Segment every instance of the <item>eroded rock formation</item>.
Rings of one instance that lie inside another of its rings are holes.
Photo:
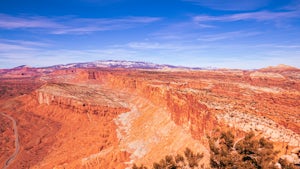
[[[240,131],[253,131],[281,145],[278,149],[284,154],[299,146],[300,140],[300,75],[300,70],[296,68],[281,68],[277,67],[253,71],[233,70],[183,70],[177,71],[98,68],[67,68],[56,70],[25,68],[7,71],[1,71],[1,98],[0,111],[12,115],[17,121],[20,134],[20,151],[17,157],[11,165],[12,168],[124,168],[129,167],[134,163],[143,163],[149,166],[166,155],[181,153],[187,146],[196,151],[203,152],[205,156],[201,163],[208,166],[209,162],[208,146],[206,137],[217,127]],[[4,127],[1,137],[13,139],[8,127]],[[9,149],[4,153],[8,155],[13,147],[8,143],[1,143]],[[24,77],[27,71],[32,76]],[[21,95],[17,89],[24,91]]]

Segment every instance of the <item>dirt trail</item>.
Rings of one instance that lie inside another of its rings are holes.
[[[20,147],[19,142],[19,137],[18,133],[16,120],[12,117],[6,114],[2,113],[0,113],[2,115],[10,119],[13,123],[13,127],[15,138],[15,150],[13,154],[8,158],[4,164],[3,169],[6,169],[13,161],[16,157],[19,152]]]

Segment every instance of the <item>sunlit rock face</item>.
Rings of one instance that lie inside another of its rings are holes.
[[[16,159],[12,162],[11,167],[20,168],[129,168],[135,163],[149,166],[169,154],[181,153],[187,147],[204,154],[204,158],[199,162],[205,166],[209,166],[209,150],[206,136],[211,135],[215,129],[219,128],[242,132],[254,131],[258,135],[263,136],[274,142],[277,149],[284,153],[300,146],[300,69],[285,66],[271,67],[259,70],[250,71],[240,70],[197,70],[169,68],[133,69],[127,68],[112,68],[108,66],[104,68],[99,68],[79,66],[39,68],[20,68],[13,70],[0,70],[0,76],[1,96],[0,111],[11,115],[18,123],[20,142],[20,151]],[[10,153],[14,151],[14,134],[9,121],[2,116],[3,125],[0,136],[10,141],[0,143],[9,150],[0,159],[0,164],[4,164]]]

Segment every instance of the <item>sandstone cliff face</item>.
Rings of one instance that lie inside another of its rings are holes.
[[[39,104],[43,104],[57,106],[70,110],[71,110],[75,113],[86,113],[103,116],[110,114],[115,115],[119,112],[125,111],[129,109],[124,108],[119,103],[113,102],[108,98],[98,91],[94,89],[85,87],[68,84],[49,84],[44,86],[37,90],[34,94],[38,98],[36,98]]]
[[[149,100],[134,94],[131,96],[127,97],[128,105],[131,111],[119,115],[115,120],[116,125],[118,126],[117,131],[117,135],[120,140],[119,146],[130,153],[130,160],[127,164],[131,165],[134,163],[140,164],[141,163],[147,166],[151,167],[154,162],[165,157],[167,155],[171,154],[182,153],[187,146],[195,151],[203,153],[205,157],[199,162],[205,166],[208,166],[209,152],[200,142],[192,137],[189,129],[175,124],[166,108],[160,105],[154,104]]]
[[[122,113],[130,110],[122,106],[118,102],[114,102],[111,94],[107,91],[94,89],[93,86],[80,86],[68,84],[47,84],[29,95],[23,96],[6,103],[6,106],[1,105],[0,111],[6,111],[16,110],[12,114],[18,120],[18,124],[20,135],[20,144],[21,148],[17,158],[11,167],[16,168],[22,168],[26,167],[35,168],[92,168],[104,166],[108,168],[126,168],[125,162],[128,161],[129,155],[126,151],[121,151],[118,146],[118,140],[116,132],[116,126],[112,120]]]
[[[267,71],[213,70],[172,72],[140,70],[106,69],[65,69],[47,73],[33,80],[40,79],[39,85],[29,88],[25,95],[9,100],[2,100],[0,110],[9,113],[17,119],[20,127],[21,152],[12,166],[16,168],[28,167],[35,168],[95,168],[103,166],[107,168],[123,168],[128,167],[135,163],[143,163],[149,165],[168,154],[175,154],[182,151],[188,146],[193,149],[205,153],[205,160],[200,162],[207,165],[209,155],[205,136],[210,134],[213,129],[220,127],[247,132],[252,130],[282,145],[299,146],[300,122],[300,81],[298,70],[278,71]]]
[[[37,90],[33,95],[38,103],[43,112],[60,121],[64,124],[64,120],[70,123],[75,122],[74,117],[81,116],[88,119],[91,123],[97,122],[98,127],[102,125],[105,134],[101,135],[102,139],[92,141],[91,143],[96,143],[101,145],[101,151],[90,153],[84,156],[79,156],[77,152],[68,162],[61,165],[67,168],[78,167],[90,167],[105,166],[109,168],[115,168],[117,164],[121,167],[130,166],[134,163],[143,163],[149,166],[158,159],[163,157],[171,152],[182,152],[187,146],[205,153],[205,160],[200,162],[207,166],[209,154],[205,147],[191,137],[189,128],[185,129],[175,124],[163,106],[157,106],[135,94],[130,94],[125,91],[106,89],[97,85],[93,87],[81,86],[66,84],[48,84]],[[60,150],[53,150],[53,153],[44,158],[52,161],[53,165],[62,163],[54,157]],[[80,128],[76,133],[76,144],[81,144],[81,138],[86,137],[86,133],[80,132]],[[64,137],[70,137],[70,134],[66,134],[65,131],[71,131],[62,124],[62,130],[56,135]],[[68,145],[63,144],[59,146],[66,151],[70,151]],[[102,113],[95,114],[95,110]],[[41,162],[37,167],[45,164]],[[89,149],[94,146],[89,145]],[[88,104],[83,106],[86,101]],[[78,152],[84,152],[82,149]],[[127,111],[127,113],[119,113]],[[85,131],[88,129],[81,129]]]
[[[163,107],[167,107],[175,123],[190,129],[195,139],[200,139],[217,125],[228,125],[232,127],[232,120],[219,117],[224,117],[238,111],[241,116],[247,117],[252,115],[259,118],[255,124],[263,123],[265,118],[269,119],[273,125],[264,125],[254,129],[261,132],[274,141],[285,142],[294,146],[299,146],[299,114],[300,104],[299,81],[294,78],[284,76],[280,74],[250,72],[201,72],[193,74],[179,72],[178,75],[161,72],[117,72],[119,71],[110,74],[102,75],[102,79],[105,78],[108,85],[114,88],[129,90],[149,99],[154,103]],[[239,129],[245,131],[249,131],[248,125],[252,122],[234,124]],[[281,126],[276,129],[276,125]],[[267,76],[262,79],[261,76]],[[259,74],[259,78],[255,77]],[[284,128],[288,130],[281,130]]]
[[[201,137],[199,133],[203,133],[204,128],[203,123],[199,124],[198,119],[203,118],[207,118],[200,112],[207,110],[205,105],[200,104],[194,96],[187,93],[176,92],[176,90],[164,88],[163,85],[157,86],[148,83],[139,79],[126,80],[126,75],[122,81],[109,72],[93,71],[89,70],[94,78],[82,79],[82,81],[86,81],[94,80],[106,83],[110,82],[111,92],[118,91],[128,93],[132,93],[132,97],[128,95],[112,99],[116,102],[109,102],[103,95],[95,96],[100,86],[95,85],[95,90],[89,91],[72,85],[72,89],[69,94],[57,88],[65,89],[70,88],[66,83],[63,86],[55,84],[45,86],[36,91],[36,98],[41,105],[56,105],[62,108],[68,108],[75,112],[86,112],[89,114],[95,110],[95,104],[97,108],[102,105],[110,105],[110,107],[119,106],[119,102],[130,111],[127,112],[139,115],[131,117],[130,124],[124,122],[123,113],[114,121],[118,127],[116,130],[120,143],[120,150],[124,149],[131,154],[130,159],[126,164],[130,166],[133,162],[142,163],[147,159],[146,165],[151,166],[154,161],[167,155],[171,152],[176,152],[183,151],[188,146],[205,153],[205,163],[207,166],[208,150],[188,135],[193,130],[193,135]],[[149,107],[149,105],[144,105],[142,101],[136,101],[135,97],[141,97],[151,100],[156,106]],[[82,161],[88,161],[101,154],[101,152],[93,154],[90,158],[86,158]],[[180,107],[183,107],[192,113],[186,117]],[[168,150],[160,151],[168,144],[172,144]],[[73,97],[83,95],[77,91],[85,91],[84,97]],[[88,93],[93,93],[93,98],[86,97]],[[194,108],[189,105],[190,101],[194,101]],[[143,128],[147,126],[152,126],[151,130]],[[170,110],[179,114],[169,114]],[[105,112],[106,115],[114,113],[111,112]],[[157,130],[162,130],[162,133],[157,133]],[[94,98],[102,98],[96,101]],[[161,107],[160,111],[155,107]],[[113,127],[108,130],[113,130]],[[90,163],[95,164],[95,161]],[[196,113],[200,115],[195,116]],[[145,135],[146,130],[148,134]],[[173,122],[175,119],[177,122]],[[169,123],[167,126],[163,126]],[[180,124],[179,126],[175,124]],[[111,150],[115,152],[116,150]]]
[[[62,124],[62,130],[56,135],[67,138],[56,140],[53,151],[44,158],[53,162],[47,166],[49,167],[54,166],[69,168],[93,168],[101,166],[105,166],[108,168],[125,168],[125,162],[130,155],[125,151],[121,151],[118,147],[118,141],[116,133],[116,125],[114,125],[113,120],[118,115],[123,112],[129,111],[129,109],[124,107],[117,102],[113,102],[111,95],[102,90],[98,90],[92,87],[72,85],[70,84],[50,84],[42,87],[33,94],[39,105],[38,107],[48,114],[47,116],[52,117],[57,120]],[[69,140],[73,137],[74,143],[64,143],[63,140]],[[45,165],[46,159],[44,162],[37,165],[34,167],[38,168]],[[72,149],[72,147],[78,145],[83,147],[79,149]],[[55,157],[62,153],[65,159]],[[77,131],[73,129],[77,127]],[[71,136],[68,132],[72,132]],[[82,124],[77,124],[79,122]],[[71,155],[66,154],[71,153]]]
[[[157,105],[161,105],[161,107],[165,107],[170,111],[172,120],[177,124],[183,126],[192,132],[192,134],[195,138],[200,139],[204,136],[206,130],[211,129],[216,121],[210,114],[210,113],[205,105],[200,103],[197,94],[184,89],[181,84],[172,83],[161,81],[156,81],[146,80],[142,78],[133,77],[119,76],[108,75],[106,83],[112,87],[116,88],[129,90],[135,92],[148,99]]]

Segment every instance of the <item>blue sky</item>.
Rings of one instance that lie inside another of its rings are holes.
[[[1,0],[0,11],[0,68],[9,68],[21,65],[42,66],[100,60],[124,60],[154,62],[155,63],[199,67],[239,68],[246,69],[261,68],[271,65],[286,64],[300,68],[300,0],[294,0],[70,0],[66,1],[58,0]]]

